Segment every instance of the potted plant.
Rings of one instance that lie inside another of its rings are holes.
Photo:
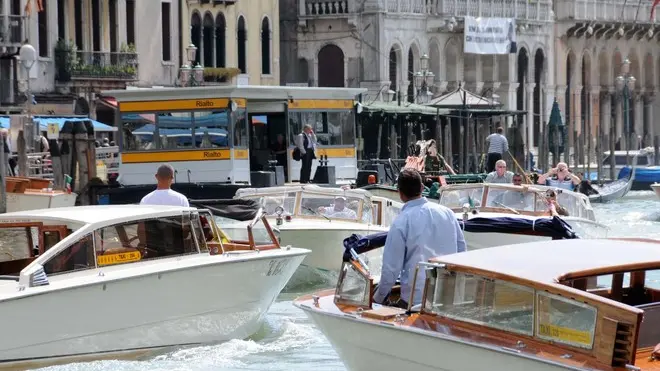
[[[74,70],[78,67],[77,48],[73,41],[68,42],[62,39],[59,39],[55,47],[54,52],[55,56],[56,76],[56,81],[66,82],[70,81]]]

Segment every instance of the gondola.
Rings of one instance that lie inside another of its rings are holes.
[[[628,178],[618,179],[600,186],[598,185],[591,185],[591,187],[599,193],[594,194],[587,191],[583,191],[582,187],[578,190],[588,196],[591,203],[603,203],[612,201],[623,197],[631,190],[634,180],[639,153],[633,157],[632,164],[632,170]]]

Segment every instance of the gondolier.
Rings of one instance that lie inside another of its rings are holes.
[[[501,126],[497,126],[496,133],[491,134],[485,139],[488,144],[487,167],[486,171],[489,173],[495,171],[495,166],[497,161],[503,159],[503,154],[507,152],[509,146],[508,141],[503,134],[504,130]]]

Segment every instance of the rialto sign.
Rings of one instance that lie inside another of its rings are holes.
[[[516,53],[517,49],[516,44],[516,40],[515,19],[509,18],[490,18],[480,17],[478,18],[465,16],[464,39],[464,53],[492,55],[493,54],[503,54]]]

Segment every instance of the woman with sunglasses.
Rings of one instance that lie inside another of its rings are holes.
[[[559,162],[556,167],[549,170],[546,174],[542,174],[538,179],[538,184],[560,188],[572,191],[574,190],[576,186],[580,184],[581,180],[580,178],[570,172],[566,163]]]

